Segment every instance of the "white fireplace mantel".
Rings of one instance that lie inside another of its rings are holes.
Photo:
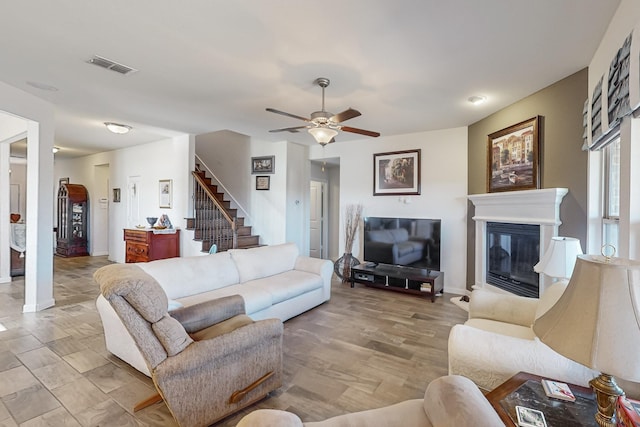
[[[560,205],[564,197],[568,192],[568,188],[549,188],[543,189],[469,195],[468,197],[475,206],[475,214],[473,218],[476,223],[475,230],[476,239],[475,252],[475,281],[474,288],[488,287],[499,292],[505,292],[486,283],[486,228],[487,222],[493,222],[540,225],[540,258],[548,246],[551,238],[557,236],[560,223]],[[541,294],[550,283],[550,279],[541,274],[539,282],[539,291]]]

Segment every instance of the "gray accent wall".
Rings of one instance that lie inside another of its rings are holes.
[[[587,223],[587,153],[581,149],[582,145],[583,123],[582,112],[584,103],[587,98],[588,71],[586,68],[561,80],[469,126],[468,131],[468,194],[486,194],[487,164],[487,140],[489,134],[536,116],[541,116],[539,132],[541,137],[540,164],[540,188],[566,187],[570,191],[564,198],[561,206],[559,235],[580,239],[583,249],[586,247]],[[475,256],[475,239],[474,206],[469,202],[467,226],[468,243],[467,248],[467,288],[475,282],[474,262]]]

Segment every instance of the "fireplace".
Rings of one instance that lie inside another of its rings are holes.
[[[528,268],[532,268],[541,257],[548,246],[551,238],[558,235],[558,228],[561,223],[560,218],[560,206],[563,198],[569,191],[565,188],[549,188],[544,189],[502,192],[473,195],[468,196],[469,200],[475,205],[475,212],[473,219],[475,223],[475,248],[474,289],[483,288],[503,293],[507,292],[522,294],[502,286],[490,283],[489,278],[489,261],[487,253],[491,247],[489,243],[490,235],[487,231],[487,226],[491,223],[511,224],[517,226],[534,226],[538,228],[537,258],[532,256]],[[552,279],[540,274],[538,278],[537,292],[533,295],[531,290],[527,295],[536,296],[544,291],[546,286],[550,285]],[[520,281],[520,270],[513,280]],[[531,252],[532,243],[526,244]],[[508,253],[512,256],[513,249]]]
[[[486,230],[487,235],[486,242],[486,263],[487,267],[486,278],[488,284],[521,296],[538,297],[538,274],[533,271],[533,266],[539,261],[539,244],[540,240],[539,225],[502,223],[488,222]]]

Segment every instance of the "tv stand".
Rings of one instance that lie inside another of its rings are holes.
[[[417,268],[405,266],[398,266],[386,264],[379,264],[376,266],[370,266],[370,264],[364,263],[351,268],[351,275],[350,279],[351,287],[357,282],[372,287],[419,295],[425,295],[430,297],[434,303],[436,294],[443,293],[443,279],[444,273],[442,272],[425,268]]]

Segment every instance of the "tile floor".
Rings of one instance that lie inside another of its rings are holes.
[[[284,341],[285,385],[261,402],[218,423],[219,427],[234,426],[244,414],[258,408],[274,408],[288,410],[297,414],[305,421],[321,420],[338,414],[382,406],[410,398],[421,397],[428,382],[447,373],[446,342],[450,326],[465,320],[467,314],[449,302],[450,295],[438,298],[434,305],[424,298],[362,287],[352,289],[335,281],[330,302],[286,322]],[[108,264],[106,257],[54,258],[54,289],[55,307],[36,313],[22,313],[24,278],[15,278],[11,284],[0,284],[0,426],[176,426],[164,403],[158,403],[133,414],[133,405],[154,392],[151,380],[109,353],[105,348],[101,323],[94,304],[98,289],[91,276],[98,267]]]

